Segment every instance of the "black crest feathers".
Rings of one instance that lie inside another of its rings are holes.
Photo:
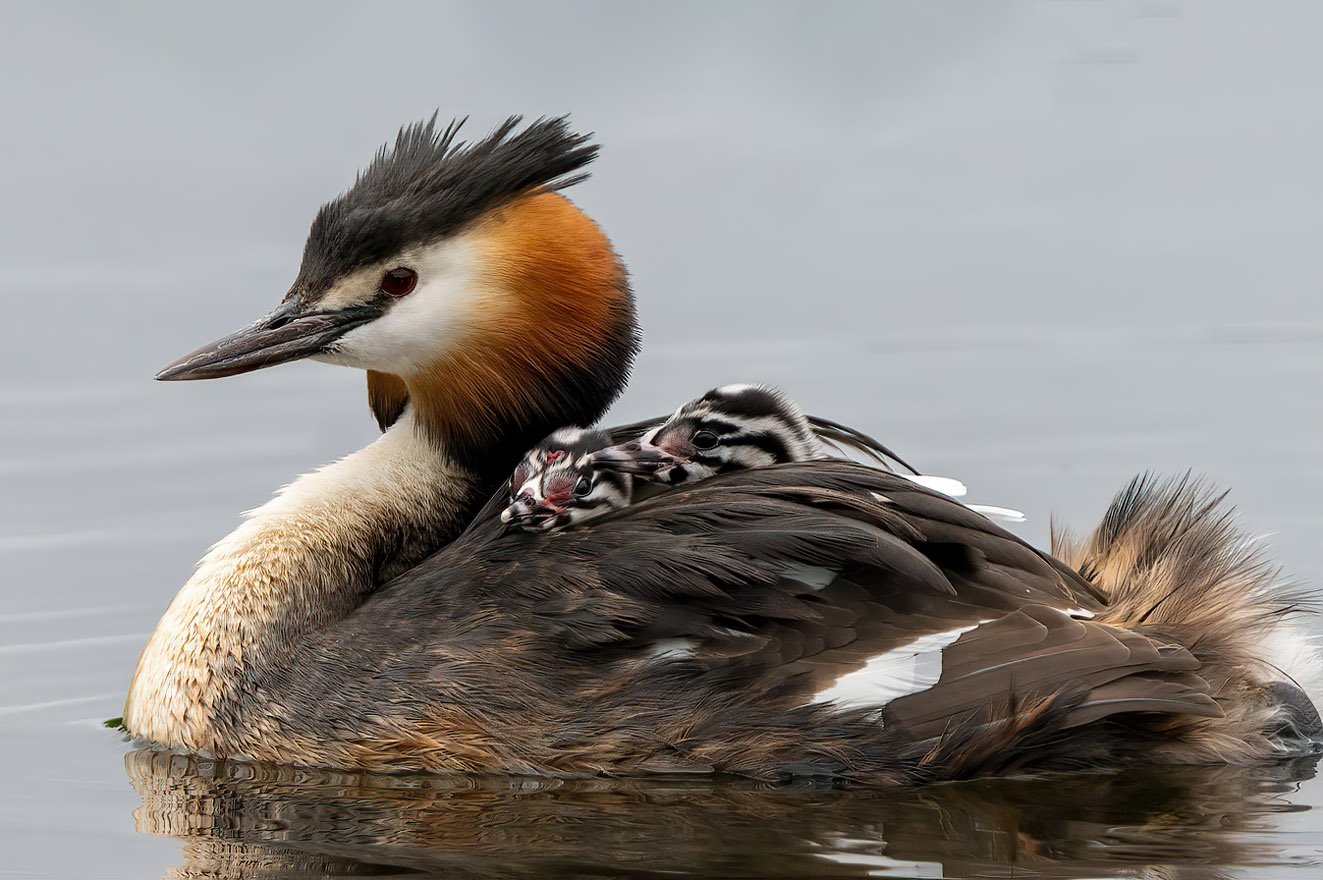
[[[538,187],[561,189],[582,181],[588,175],[577,173],[597,157],[598,146],[590,142],[591,135],[572,132],[566,117],[540,118],[518,131],[522,117],[510,117],[487,136],[473,143],[456,140],[465,120],[456,120],[439,129],[436,115],[400,129],[393,146],[383,146],[351,188],[321,208],[311,227],[295,289],[300,296],[316,298],[337,276],[388,257],[412,244],[430,242],[451,235],[496,207]]]

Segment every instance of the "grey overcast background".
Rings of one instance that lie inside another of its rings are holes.
[[[0,564],[0,843],[6,876],[153,876],[178,859],[176,842],[136,834],[119,742],[94,723],[117,713],[140,644],[200,553],[278,485],[373,438],[359,373],[308,363],[213,383],[153,384],[151,374],[170,359],[255,317],[277,302],[294,276],[308,220],[401,124],[430,114],[468,116],[477,135],[508,114],[569,114],[604,145],[592,179],[569,194],[605,226],[632,269],[646,348],[615,418],[645,417],[723,381],[777,382],[812,410],[875,432],[924,469],[965,479],[975,499],[1026,510],[1025,537],[1044,543],[1050,515],[1087,527],[1115,489],[1139,470],[1196,471],[1231,489],[1244,517],[1294,576],[1322,583],[1323,307],[1319,305],[1323,169],[1323,3],[1172,1],[932,3],[15,3],[0,6]],[[1317,813],[1301,813],[1279,826],[1318,830]]]

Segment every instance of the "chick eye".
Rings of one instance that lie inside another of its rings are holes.
[[[593,487],[592,482],[587,476],[581,476],[573,489],[575,497],[583,497],[591,493]]]
[[[394,297],[401,297],[410,293],[415,289],[418,277],[416,271],[406,267],[398,267],[384,273],[379,286],[380,291]]]
[[[695,432],[691,442],[697,449],[704,450],[709,450],[714,448],[719,444],[719,439],[715,433],[705,430]]]

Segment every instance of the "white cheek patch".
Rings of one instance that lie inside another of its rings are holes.
[[[411,376],[432,363],[462,341],[470,329],[479,302],[500,295],[485,288],[476,249],[472,242],[461,236],[419,250],[402,254],[388,262],[393,265],[405,265],[416,269],[419,276],[418,286],[412,293],[389,303],[381,317],[348,332],[337,341],[332,350],[314,357],[320,361]],[[374,290],[361,290],[357,299],[365,302],[374,295]],[[360,284],[371,285],[374,273],[364,273]]]
[[[832,703],[842,707],[880,709],[895,699],[924,690],[936,684],[942,673],[942,652],[963,634],[977,628],[982,623],[928,635],[869,659],[863,668],[842,676],[829,688],[814,695],[809,704]]]
[[[347,333],[336,344],[334,354],[340,360],[362,368],[376,369],[404,376],[414,375],[461,340],[471,294],[459,279],[440,279],[429,284],[421,284],[413,294],[392,304],[382,316]]]

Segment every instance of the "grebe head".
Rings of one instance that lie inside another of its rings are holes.
[[[644,434],[639,441],[623,444],[591,455],[592,464],[600,468],[611,469],[667,484],[680,484],[703,479],[725,472],[823,457],[824,451],[803,411],[785,395],[766,386],[739,384],[719,387],[680,407],[667,421]]]
[[[416,423],[452,455],[476,468],[495,467],[503,478],[515,456],[556,425],[593,423],[624,386],[638,343],[633,304],[623,266],[599,227],[557,191],[583,179],[582,169],[595,158],[598,148],[560,119],[540,120],[520,130],[514,118],[473,144],[457,141],[459,122],[439,129],[433,120],[403,128],[391,149],[384,147],[351,188],[321,208],[312,225],[297,278],[278,307],[252,325],[174,362],[157,376],[169,380],[224,377],[303,358],[368,369],[370,405],[384,430],[412,405]]]
[[[632,497],[632,478],[627,474],[593,468],[587,454],[602,449],[610,443],[610,436],[604,431],[566,428],[554,432],[526,454],[516,469],[511,481],[510,504],[501,514],[502,522],[530,531],[549,531],[584,522],[629,505]]]

